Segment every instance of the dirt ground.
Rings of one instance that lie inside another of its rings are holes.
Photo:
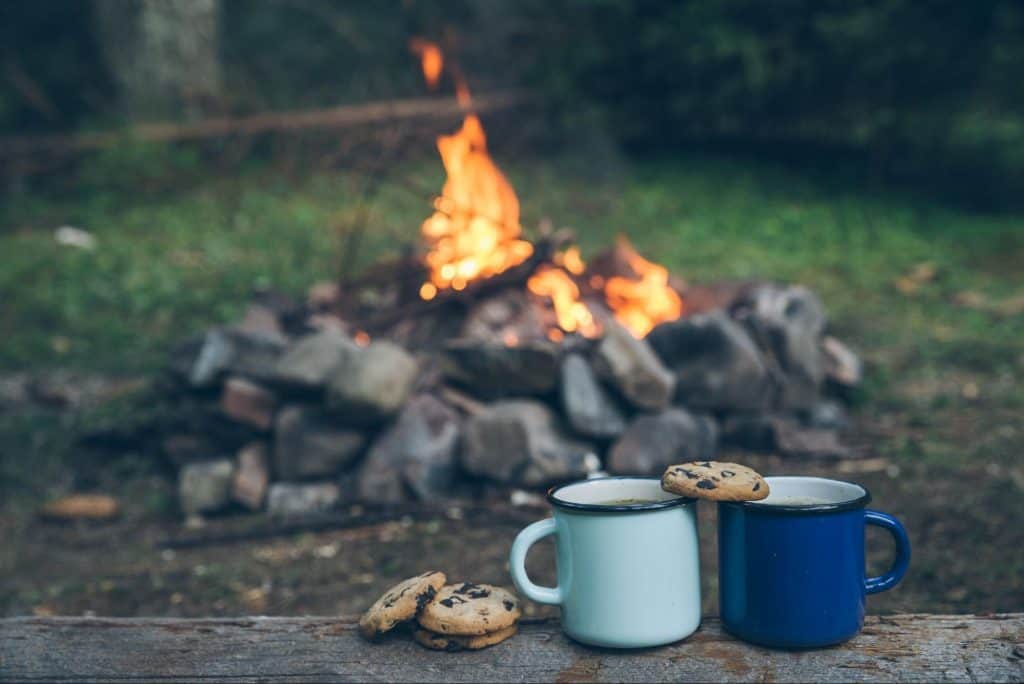
[[[5,541],[1,553],[0,614],[139,616],[320,615],[358,614],[394,581],[430,569],[442,569],[453,579],[509,585],[506,556],[516,532],[531,520],[546,516],[545,506],[450,509],[339,529],[296,530],[268,535],[274,524],[263,518],[239,515],[210,519],[202,529],[186,529],[175,516],[156,515],[143,503],[172,489],[167,478],[153,475],[119,484],[126,513],[114,523],[61,525],[7,514],[0,520],[0,535]],[[878,411],[858,418],[856,445],[863,459],[828,463],[730,452],[721,457],[748,463],[767,474],[813,474],[854,480],[871,489],[873,507],[902,519],[914,545],[910,571],[899,588],[869,598],[868,612],[1002,612],[1024,610],[1024,466],[1006,448],[994,449],[991,461],[965,460],[953,465],[880,456],[871,444],[889,441],[896,430],[904,440],[915,438],[911,421]],[[1022,436],[1014,415],[987,409],[976,416],[950,410],[948,429],[955,444],[986,439],[1018,444]],[[717,614],[715,506],[700,504],[704,614]],[[891,542],[884,533],[868,529],[869,572],[882,573],[892,557]],[[553,544],[545,541],[529,557],[530,574],[540,583],[554,583]],[[202,537],[213,542],[181,547],[172,541]],[[245,529],[248,539],[224,542],[223,537]],[[528,604],[527,615],[540,615],[551,609]]]

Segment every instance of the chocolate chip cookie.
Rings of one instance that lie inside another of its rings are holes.
[[[394,586],[382,595],[361,618],[359,624],[360,631],[366,638],[371,639],[391,630],[395,625],[415,617],[433,600],[446,581],[445,573],[431,571],[415,577],[407,579]]]
[[[509,627],[482,635],[469,636],[450,634],[439,634],[423,629],[415,630],[414,638],[418,643],[427,648],[452,652],[462,650],[478,650],[501,642],[517,634],[517,624]]]
[[[739,464],[710,461],[700,461],[668,466],[662,478],[662,490],[690,497],[719,501],[750,501],[763,499],[769,495],[769,486],[760,474],[748,467]]]
[[[504,589],[490,585],[466,583],[444,586],[438,593],[434,600],[425,607],[418,617],[419,624],[426,629],[439,634],[450,635],[482,635],[505,629],[514,624],[521,615],[519,602],[516,596]]]

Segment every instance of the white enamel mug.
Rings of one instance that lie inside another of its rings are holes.
[[[589,480],[554,488],[547,494],[555,515],[526,527],[513,542],[510,558],[511,576],[520,594],[536,602],[561,606],[562,629],[574,640],[596,646],[622,648],[650,647],[684,639],[699,627],[701,615],[699,556],[695,501],[663,491],[657,478],[615,477]],[[526,575],[525,560],[530,545],[552,534],[556,542],[557,587],[536,586]],[[605,502],[638,499],[648,503],[609,505]]]

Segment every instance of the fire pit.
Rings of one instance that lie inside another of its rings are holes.
[[[533,242],[522,234],[517,194],[488,153],[484,126],[472,110],[467,87],[457,79],[457,93],[469,112],[459,130],[436,141],[448,178],[421,230],[422,243],[412,254],[373,266],[357,278],[313,286],[305,303],[274,295],[257,296],[240,324],[212,329],[176,350],[170,367],[183,405],[193,406],[191,416],[162,428],[161,447],[178,469],[182,511],[201,515],[235,506],[281,514],[317,512],[354,501],[392,502],[473,497],[510,489],[536,489],[597,473],[657,475],[671,462],[713,458],[720,444],[803,455],[842,457],[847,451],[836,436],[844,421],[843,408],[825,390],[859,384],[860,362],[840,341],[828,336],[825,309],[816,295],[802,286],[760,282],[690,285],[639,254],[625,237],[587,264],[567,232],[541,228]],[[427,77],[441,70],[439,50],[418,42]]]

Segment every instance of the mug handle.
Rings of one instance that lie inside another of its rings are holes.
[[[892,536],[896,545],[896,557],[889,571],[881,576],[866,578],[865,583],[865,589],[867,594],[882,592],[892,588],[901,581],[908,568],[911,554],[909,538],[902,524],[895,518],[887,514],[872,510],[865,510],[865,522],[886,529]]]
[[[529,525],[519,533],[513,543],[510,554],[510,572],[514,583],[519,592],[535,602],[546,604],[557,605],[562,604],[562,593],[560,587],[542,587],[535,584],[529,579],[525,566],[526,555],[530,547],[543,538],[556,533],[556,524],[553,518],[548,518]]]

